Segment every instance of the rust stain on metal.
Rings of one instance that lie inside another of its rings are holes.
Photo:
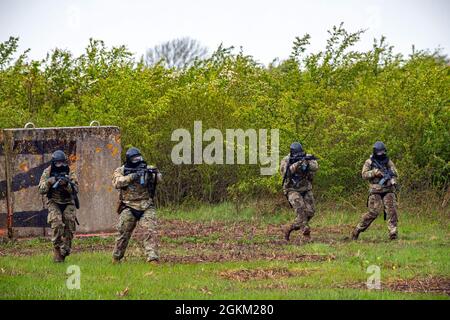
[[[28,172],[29,169],[28,164],[27,162],[23,162],[19,164],[19,169],[24,172]]]
[[[12,227],[13,223],[13,209],[14,195],[11,189],[12,180],[11,175],[11,167],[10,162],[12,150],[12,135],[9,131],[8,133],[4,132],[4,153],[5,159],[6,185],[6,195],[7,217],[7,227],[8,237],[13,238],[13,231]]]
[[[116,156],[119,152],[119,149],[116,147],[114,147],[111,153],[112,156]]]
[[[0,130],[0,152],[5,160],[5,182],[6,191],[2,211],[6,213],[6,229],[3,225],[0,234],[6,234],[11,237],[36,236],[49,233],[48,226],[43,222],[42,215],[46,211],[45,201],[37,200],[37,183],[40,173],[50,160],[52,153],[59,148],[68,154],[70,169],[76,172],[80,185],[80,209],[77,214],[81,224],[77,231],[81,233],[98,233],[112,231],[117,220],[114,211],[118,196],[111,184],[111,172],[120,165],[120,131],[118,127],[66,127],[64,128],[7,129]],[[92,215],[93,210],[96,214]]]

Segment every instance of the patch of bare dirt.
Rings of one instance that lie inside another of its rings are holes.
[[[204,250],[190,250],[186,252],[191,252],[194,254],[188,255],[180,255],[166,254],[162,256],[162,262],[179,263],[190,263],[213,262],[236,261],[250,261],[255,260],[278,261],[301,262],[310,262],[327,261],[335,259],[335,257],[330,255],[308,254],[300,254],[288,253],[280,251],[268,251],[261,249],[253,249],[252,246],[234,246],[230,244],[227,249],[217,250],[218,251]]]
[[[406,292],[415,293],[424,293],[445,294],[450,296],[450,278],[438,277],[434,276],[431,276],[424,278],[402,279],[388,282],[385,285],[389,290],[394,291]]]
[[[166,261],[171,262],[213,262],[247,260],[259,259],[264,260],[309,261],[323,261],[334,259],[334,256],[312,255],[301,255],[283,252],[286,245],[302,245],[306,242],[299,232],[293,233],[289,243],[284,240],[284,226],[280,225],[245,222],[208,222],[188,221],[172,219],[160,219],[159,224],[159,235],[163,240],[160,247],[168,250]],[[51,252],[51,244],[49,239],[37,245],[29,246],[25,240],[20,240],[12,246],[0,247],[0,255],[28,256],[28,255]],[[114,244],[114,235],[98,241],[92,241],[88,238],[78,237],[73,247],[73,253],[89,251],[112,251]],[[339,226],[320,229],[313,229],[312,242],[332,241],[338,241],[342,230]],[[143,232],[142,228],[137,228],[133,237],[140,244],[143,239]],[[178,250],[182,250],[182,254],[173,252]]]
[[[381,285],[382,290],[386,290],[399,292],[412,293],[445,294],[450,296],[450,278],[441,277],[435,276],[429,276],[427,277],[417,277],[409,279],[402,279],[390,280],[386,282],[382,282]],[[351,283],[344,285],[338,285],[339,288],[367,289],[366,283]]]
[[[216,232],[221,232],[226,227],[225,223],[219,222],[197,222],[187,221],[172,219],[161,219],[159,222],[159,227],[162,235],[174,239],[184,237],[203,237],[208,236]]]
[[[290,270],[286,268],[268,268],[266,269],[247,269],[229,270],[220,272],[219,275],[223,278],[240,282],[243,282],[251,280],[274,279],[290,277],[304,275],[308,274],[309,272],[305,270]]]

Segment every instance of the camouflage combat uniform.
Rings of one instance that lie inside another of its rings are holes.
[[[296,218],[291,228],[293,230],[301,230],[304,236],[309,236],[310,232],[309,222],[314,215],[315,211],[314,199],[312,189],[312,184],[313,178],[319,167],[317,160],[304,160],[308,165],[308,170],[305,174],[301,172],[301,162],[296,162],[290,166],[291,174],[295,173],[300,175],[300,179],[298,183],[295,184],[293,180],[288,178],[283,185],[283,191],[292,207],[296,213]],[[282,159],[280,166],[281,177],[285,175],[286,169],[289,163],[289,155]]]
[[[50,225],[52,232],[52,236],[51,240],[55,250],[59,250],[62,256],[65,257],[70,254],[71,250],[73,236],[76,229],[76,209],[71,196],[72,190],[70,183],[53,190],[49,180],[51,176],[51,165],[43,171],[38,188],[40,193],[48,196],[48,214],[47,221]],[[78,183],[75,173],[71,171],[69,174],[70,179],[73,183],[78,193]]]
[[[370,185],[369,190],[369,195],[367,203],[368,208],[368,212],[362,216],[362,219],[355,229],[354,234],[354,238],[358,236],[360,232],[364,232],[377,217],[381,213],[385,211],[388,218],[388,224],[389,234],[392,240],[397,237],[397,224],[398,220],[397,215],[397,207],[395,191],[395,177],[382,186],[378,184],[382,178],[377,176],[379,169],[373,167],[371,158],[365,161],[362,171],[362,175],[363,179],[368,180]],[[393,162],[389,160],[386,166],[391,169],[394,174],[398,176],[397,171]]]
[[[113,255],[114,260],[120,260],[124,256],[128,243],[139,220],[142,226],[145,230],[144,243],[144,247],[148,261],[159,260],[157,249],[157,222],[154,202],[149,193],[147,186],[143,186],[137,181],[132,181],[132,175],[124,175],[124,166],[117,168],[114,172],[112,182],[115,188],[120,189],[120,198],[122,205],[122,209],[120,213],[119,221],[117,228],[119,235],[116,240],[116,243]],[[159,172],[157,175],[158,183],[163,178]]]

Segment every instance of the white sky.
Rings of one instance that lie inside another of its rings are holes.
[[[385,34],[389,43],[395,46],[395,51],[407,54],[411,52],[411,45],[415,44],[418,49],[434,49],[442,46],[445,54],[450,54],[450,0],[368,0],[364,1],[350,0],[320,0],[316,1],[290,0],[229,0],[225,1],[205,0],[140,1],[136,0],[123,1],[113,0],[39,0],[0,0],[0,41],[5,41],[11,36],[20,36],[21,50],[31,48],[30,57],[34,59],[44,58],[46,53],[56,47],[70,50],[76,55],[82,53],[90,37],[104,40],[108,46],[125,44],[138,58],[150,47],[173,38],[189,36],[198,40],[212,51],[222,42],[226,46],[243,47],[245,53],[252,55],[259,61],[266,64],[278,57],[282,59],[289,56],[294,38],[310,32],[312,39],[311,49],[315,51],[326,47],[327,30],[343,21],[348,30],[369,29],[363,37],[360,49],[366,49],[372,45],[373,39]]]

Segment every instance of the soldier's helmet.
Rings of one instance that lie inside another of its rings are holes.
[[[57,150],[52,154],[52,158],[51,160],[52,164],[56,166],[67,165],[67,157],[65,153],[61,150]]]
[[[144,160],[139,149],[134,147],[132,147],[128,149],[126,153],[126,163],[129,165],[133,166],[137,165]]]
[[[65,173],[69,172],[69,169],[66,154],[61,150],[57,150],[52,154],[51,165],[51,171],[54,172],[65,172]]]
[[[387,154],[387,149],[384,143],[380,141],[378,141],[374,144],[373,149],[373,156],[378,159],[382,159],[386,158]]]
[[[387,150],[384,143],[380,141],[378,141],[374,144],[373,149],[373,153],[379,155],[380,155],[387,152]]]
[[[290,145],[290,156],[294,157],[297,156],[302,155],[304,153],[302,145],[298,142],[295,142]]]

